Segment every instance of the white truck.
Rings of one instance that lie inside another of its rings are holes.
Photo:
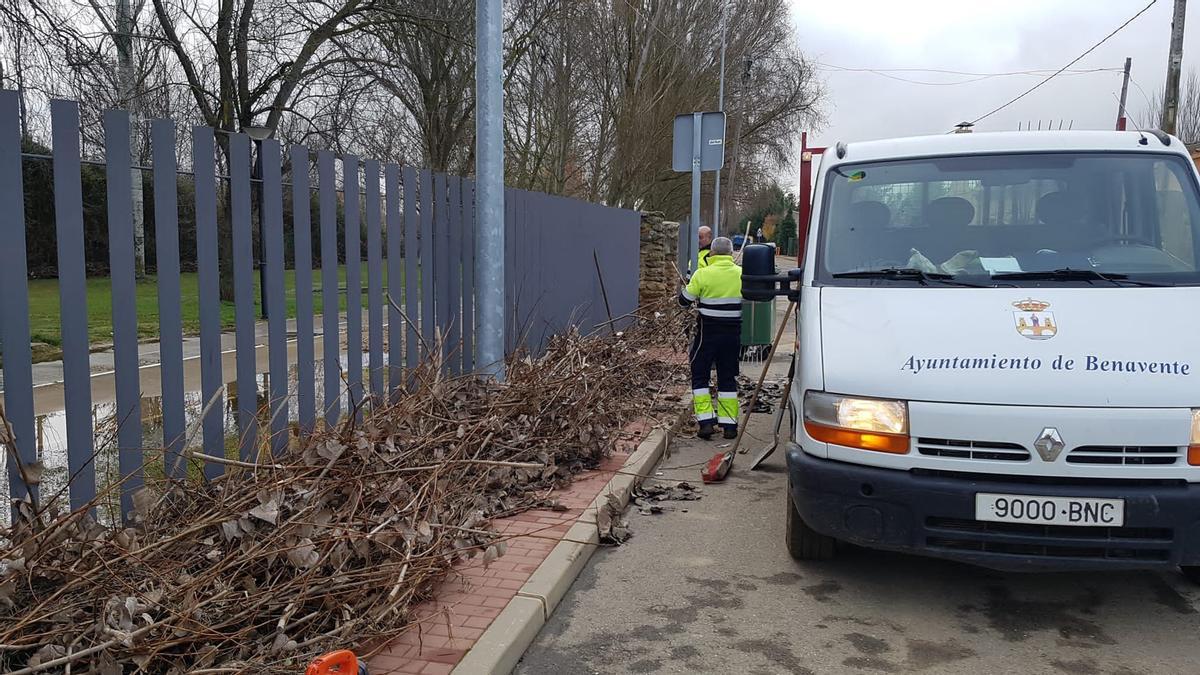
[[[1190,579],[1200,581],[1200,240],[1200,202],[1196,169],[1182,142],[1159,132],[1071,132],[965,133],[840,145],[827,152],[817,175],[812,222],[799,275],[798,345],[791,395],[794,436],[786,454],[789,473],[787,547],[798,560],[833,557],[837,541],[966,561],[998,569],[1105,569],[1179,566]]]

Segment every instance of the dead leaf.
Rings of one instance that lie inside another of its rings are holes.
[[[295,545],[289,549],[287,556],[289,561],[295,566],[301,568],[307,568],[311,567],[317,563],[320,557],[315,549],[312,541],[308,539],[302,539]]]
[[[499,557],[499,553],[495,545],[486,547],[482,558],[484,567],[487,567],[488,565]]]
[[[40,483],[45,469],[43,462],[39,461],[34,461],[24,465],[24,470],[25,480],[31,485],[36,485]]]
[[[276,526],[279,513],[279,504],[273,499],[260,505],[249,511],[249,515]]]

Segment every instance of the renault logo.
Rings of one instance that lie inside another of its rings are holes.
[[[1046,462],[1055,462],[1065,446],[1065,445],[1059,432],[1056,428],[1048,427],[1043,429],[1036,441],[1034,443],[1034,447],[1042,459]]]

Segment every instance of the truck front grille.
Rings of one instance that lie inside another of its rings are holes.
[[[1172,465],[1177,463],[1180,455],[1180,448],[1173,446],[1106,446],[1093,445],[1077,447],[1071,450],[1066,459],[1067,463],[1080,464],[1123,465]]]
[[[917,438],[918,452],[923,455],[950,458],[1001,461],[1027,461],[1031,458],[1028,449],[1018,444],[1010,443],[932,438]]]
[[[932,548],[959,551],[969,551],[1037,557],[1151,561],[1165,561],[1169,559],[1174,531],[1168,528],[1104,527],[1082,527],[1000,523],[958,519],[931,517],[926,519],[926,544]]]

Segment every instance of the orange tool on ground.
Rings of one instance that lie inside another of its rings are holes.
[[[308,667],[305,675],[368,675],[365,662],[359,661],[354,653],[348,650],[338,650],[323,655],[314,660]]]

